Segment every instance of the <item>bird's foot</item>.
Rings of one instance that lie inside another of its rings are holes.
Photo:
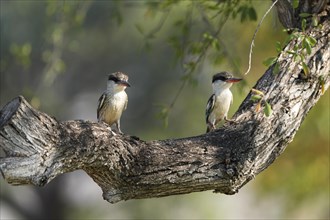
[[[120,130],[116,130],[115,128],[115,131],[111,131],[116,135],[124,135],[124,133]]]
[[[216,126],[213,124],[208,124],[207,127],[206,133],[212,132],[212,131],[216,130]]]

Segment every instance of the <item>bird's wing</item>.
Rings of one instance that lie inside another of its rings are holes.
[[[99,119],[99,115],[100,117],[99,113],[102,108],[103,108],[105,101],[106,96],[104,92],[99,99],[98,102],[97,115],[97,119]]]
[[[206,111],[205,113],[206,119],[206,123],[208,123],[208,120],[209,116],[213,110],[214,109],[215,101],[215,94],[213,94],[209,99],[207,103]]]

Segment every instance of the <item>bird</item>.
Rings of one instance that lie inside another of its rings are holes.
[[[103,122],[109,125],[111,133],[115,135],[111,129],[111,127],[114,123],[116,126],[116,128],[120,134],[123,134],[120,127],[120,119],[123,112],[127,107],[128,101],[128,97],[125,91],[126,88],[131,86],[128,81],[128,77],[125,73],[121,72],[116,72],[108,75],[107,85],[106,89],[100,97],[98,101],[97,114],[97,118],[98,122]]]
[[[218,123],[223,120],[230,121],[227,117],[228,112],[231,105],[233,101],[233,96],[230,89],[233,83],[243,80],[239,78],[234,78],[229,72],[223,71],[213,75],[212,80],[213,93],[208,100],[205,113],[206,119],[207,129],[206,133],[215,130]]]

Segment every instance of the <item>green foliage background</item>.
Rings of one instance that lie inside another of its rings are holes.
[[[247,69],[248,51],[257,22],[270,5],[269,1],[98,1],[0,1],[1,72],[0,107],[18,95],[23,95],[37,108],[61,120],[80,119],[96,121],[96,101],[106,86],[106,74],[117,71],[127,72],[133,86],[127,89],[130,104],[122,119],[122,130],[126,133],[138,136],[146,140],[183,137],[197,135],[206,131],[204,113],[207,100],[211,93],[211,78],[213,74],[222,70],[231,71],[238,77]],[[102,200],[101,191],[86,174],[80,171],[63,175],[41,189],[29,186],[13,187],[1,180],[1,219],[23,217],[27,219],[50,216],[56,219],[117,219],[121,218],[146,219],[184,218],[188,219],[231,218],[316,219],[329,218],[329,92],[326,92],[304,121],[294,140],[275,163],[258,176],[233,197],[206,192],[156,199],[130,201],[112,205]],[[244,82],[232,88],[235,99],[230,111],[232,115],[255,82],[267,70],[262,61],[276,55],[276,41],[284,41],[286,35],[276,18],[276,13],[268,16],[258,33],[255,43],[251,72],[244,78]]]

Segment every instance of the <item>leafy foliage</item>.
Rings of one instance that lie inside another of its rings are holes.
[[[229,18],[235,18],[240,17],[240,22],[253,21],[257,21],[257,12],[252,5],[252,1],[183,1],[167,0],[159,2],[148,2],[146,14],[154,16],[158,13],[162,13],[160,20],[151,30],[146,31],[142,24],[135,24],[136,29],[144,37],[146,49],[150,49],[152,41],[161,30],[166,23],[170,23],[174,31],[168,34],[166,42],[173,50],[176,58],[176,62],[179,66],[181,70],[181,78],[182,83],[171,103],[167,105],[162,105],[160,116],[161,119],[168,120],[168,115],[173,107],[178,97],[186,85],[197,86],[196,74],[198,74],[198,69],[206,58],[213,63],[218,64],[224,61],[225,55],[228,51],[226,44],[219,36],[224,25]],[[178,13],[176,8],[185,9],[179,12],[180,15],[172,20],[170,14]],[[235,64],[233,68],[240,72]]]
[[[306,59],[306,55],[311,55],[312,51],[312,49],[315,45],[317,43],[316,39],[312,36],[306,34],[306,31],[307,23],[306,19],[302,19],[302,21],[301,25],[302,31],[297,30],[296,28],[292,33],[290,33],[282,45],[280,42],[276,42],[275,47],[277,52],[281,52],[283,48],[289,41],[296,40],[296,44],[294,45],[293,50],[286,50],[285,52],[290,55],[294,56],[295,61],[296,61],[301,65],[303,72],[306,76],[308,76],[310,71],[308,66],[305,61]],[[274,68],[273,69],[273,74],[277,74],[279,71],[279,65],[277,61],[278,57],[270,57],[263,61],[263,64],[268,67],[275,64]],[[309,15],[311,14],[303,13],[305,14],[300,14],[300,16],[305,17],[311,16]],[[285,30],[283,31],[289,32],[293,31],[291,30]]]

